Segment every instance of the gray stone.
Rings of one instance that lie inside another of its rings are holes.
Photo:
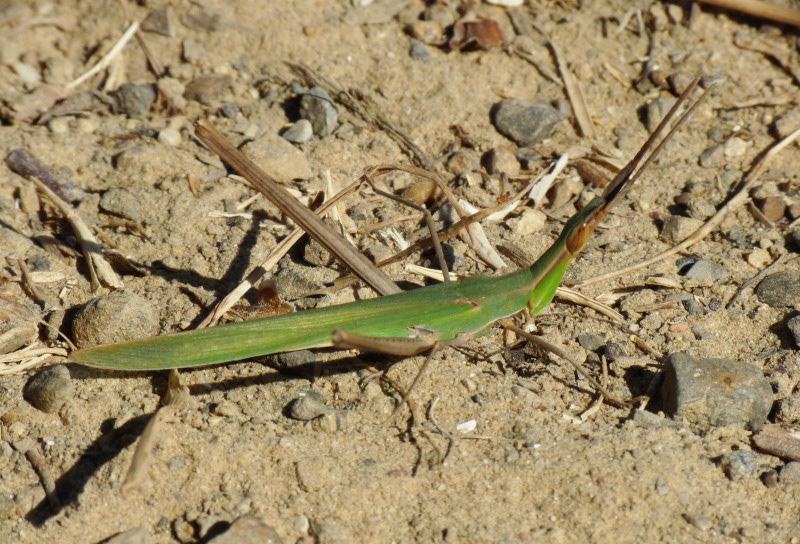
[[[578,343],[585,349],[589,351],[596,352],[605,345],[605,339],[601,335],[593,334],[581,334],[577,336]]]
[[[431,56],[428,50],[424,44],[420,41],[412,38],[410,41],[409,53],[410,57],[416,60],[424,62],[428,62],[431,60]]]
[[[791,307],[796,307],[800,306],[800,271],[794,270],[787,270],[775,273],[766,276],[761,282],[755,290],[755,294],[761,302],[770,306],[778,308]]]
[[[726,268],[716,263],[703,259],[698,259],[685,271],[684,276],[689,279],[693,279],[705,282],[718,282],[727,280],[731,275]]]
[[[313,87],[309,92],[303,95],[300,102],[300,116],[310,122],[316,135],[323,137],[331,134],[336,127],[338,122],[338,111],[332,99],[325,89],[318,87]]]
[[[282,541],[274,528],[273,528],[254,516],[243,516],[234,521],[226,531],[208,541],[208,544],[282,544]]]
[[[786,324],[788,329],[792,336],[797,347],[800,349],[800,315],[792,317],[788,320]]]
[[[502,100],[494,109],[493,116],[493,123],[499,132],[521,146],[530,146],[550,136],[556,124],[564,118],[560,112],[545,102],[514,99]]]
[[[737,425],[754,430],[760,429],[768,416],[773,400],[773,393],[769,382],[758,368],[746,363],[721,359],[710,359],[700,360],[684,353],[673,353],[665,360],[665,375],[662,387],[662,395],[665,412],[676,418],[682,419],[702,430],[707,430],[714,426]]]
[[[131,118],[142,118],[148,113],[156,98],[156,87],[152,84],[141,84],[125,83],[118,88],[114,93],[115,102],[113,108],[114,113],[126,115]]]
[[[298,350],[300,351],[287,352],[276,355],[272,361],[272,366],[277,369],[283,371],[290,371],[299,367],[303,367],[314,364],[317,360],[317,355],[313,352],[309,350]]]
[[[47,413],[56,413],[72,395],[74,388],[68,369],[63,365],[56,365],[45,368],[41,371],[31,380],[26,389],[25,396],[35,407]]]
[[[77,313],[73,326],[73,334],[75,341],[79,347],[87,347],[95,345],[120,342],[154,335],[158,332],[159,320],[158,310],[151,302],[138,295],[122,291],[116,291],[109,294],[92,299]]]
[[[175,32],[171,9],[168,7],[156,9],[147,14],[141,25],[141,30],[160,34],[169,37],[175,37]]]
[[[236,119],[241,113],[241,111],[237,104],[231,103],[227,103],[219,108],[219,114],[227,118],[232,119]]]
[[[297,179],[306,179],[312,176],[312,170],[305,155],[290,143],[277,134],[268,134],[262,137],[247,143],[242,147],[242,151],[259,166],[277,181],[282,182],[287,182]]]
[[[154,543],[153,536],[144,528],[140,526],[120,533],[103,542],[103,544],[150,544]]]
[[[313,135],[313,129],[311,123],[306,119],[300,119],[280,135],[289,142],[298,143],[304,143],[310,140]]]
[[[672,243],[679,243],[685,239],[703,225],[702,220],[682,216],[670,215],[665,219],[661,234],[663,238]]]
[[[726,475],[730,480],[735,481],[741,480],[748,477],[754,473],[757,467],[757,456],[754,452],[747,450],[736,450],[728,453],[723,456],[720,461],[720,465]]]
[[[139,223],[143,221],[142,209],[139,196],[127,188],[115,187],[104,192],[100,200],[99,205],[100,209],[107,213]]]

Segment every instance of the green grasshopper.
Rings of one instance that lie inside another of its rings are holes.
[[[534,316],[550,302],[568,267],[584,247],[611,208],[626,192],[700,100],[681,116],[675,126],[644,160],[648,153],[698,83],[696,79],[679,99],[635,156],[616,176],[601,195],[569,219],[555,243],[530,267],[499,277],[471,277],[458,282],[448,282],[383,297],[186,332],[82,349],[72,352],[70,357],[74,362],[98,368],[131,371],[146,371],[183,368],[222,363],[283,352],[332,346],[343,349],[358,349],[398,356],[412,356],[428,351],[428,359],[441,348],[462,343],[485,332],[496,322],[526,309]]]

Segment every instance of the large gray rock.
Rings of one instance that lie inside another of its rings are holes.
[[[666,372],[662,388],[664,411],[677,419],[682,419],[704,431],[714,426],[738,425],[754,430],[761,429],[773,404],[773,393],[768,381],[758,367],[745,363],[722,359],[697,359],[685,353],[673,353],[665,361]]]

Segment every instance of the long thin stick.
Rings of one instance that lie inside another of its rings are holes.
[[[295,222],[307,233],[355,274],[384,296],[401,292],[400,290],[379,268],[345,240],[331,227],[314,214],[240,151],[230,144],[207,119],[200,118],[194,124],[196,135],[226,162]]]
[[[649,259],[621,269],[589,278],[575,284],[573,288],[581,287],[601,281],[605,281],[654,264],[675,254],[686,249],[701,240],[717,227],[729,213],[733,212],[745,203],[750,189],[766,170],[769,164],[778,153],[800,136],[800,128],[799,128],[773,146],[760,160],[755,167],[745,179],[737,193],[713,216],[702,226],[680,243],[668,249]]]

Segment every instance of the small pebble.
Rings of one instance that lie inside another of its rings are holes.
[[[513,229],[515,233],[521,236],[527,236],[538,232],[544,228],[547,218],[546,214],[540,210],[536,209],[527,209],[522,213],[520,217],[515,220],[509,220],[509,224]]]
[[[705,259],[698,259],[683,272],[684,276],[689,279],[693,279],[708,284],[715,282],[719,282],[727,280],[730,276],[728,270],[723,266]]]
[[[545,102],[511,99],[502,101],[493,108],[492,117],[493,123],[498,131],[522,147],[533,145],[550,136],[554,128],[563,118],[562,114]]]
[[[104,192],[99,203],[99,208],[104,212],[139,223],[143,222],[143,215],[141,205],[141,198],[129,189],[121,187],[115,187]]]
[[[762,427],[772,406],[773,400],[772,388],[760,369],[752,365],[736,361],[719,359],[697,359],[685,353],[673,353],[665,361],[665,375],[662,387],[662,395],[665,411],[677,419],[682,419],[702,430],[707,430],[715,426],[736,425],[743,426],[751,430],[757,430]]]
[[[78,311],[73,324],[73,336],[78,346],[83,347],[120,342],[154,335],[158,332],[159,324],[159,317],[157,308],[148,300],[138,295],[123,291],[116,291],[109,294],[92,299]]]
[[[767,219],[773,222],[776,222],[784,217],[787,208],[786,201],[780,196],[767,196],[758,203],[758,207]]]
[[[602,335],[594,334],[581,334],[576,337],[579,345],[588,351],[595,352],[601,349],[605,344],[605,340]]]
[[[164,8],[156,9],[147,14],[140,27],[143,31],[156,33],[169,37],[175,37],[175,32],[171,8],[166,7]]]
[[[520,164],[513,151],[509,147],[501,146],[493,149],[486,154],[485,161],[487,171],[492,175],[499,175],[504,174],[510,177],[517,176],[520,171]]]
[[[661,234],[663,238],[672,243],[678,243],[687,238],[704,224],[701,220],[692,218],[675,215],[670,215],[665,219]]]
[[[46,413],[56,413],[72,395],[74,387],[70,377],[69,371],[65,365],[54,365],[46,368],[39,372],[29,383],[25,392],[26,398],[37,408]]]
[[[303,95],[300,101],[300,116],[310,122],[312,126],[314,134],[320,137],[326,136],[332,133],[336,127],[338,122],[338,111],[332,99],[326,90],[320,87],[314,87]]]
[[[302,394],[289,403],[287,412],[290,418],[302,421],[310,421],[334,410],[326,406],[321,395],[314,391],[309,391]]]
[[[294,143],[304,143],[310,140],[313,135],[313,129],[311,123],[306,119],[300,119],[280,135],[285,139]]]
[[[219,113],[220,115],[229,119],[236,119],[241,113],[241,111],[237,105],[233,103],[226,103],[219,108]]]
[[[720,465],[727,477],[732,481],[738,481],[749,477],[757,469],[757,456],[754,452],[747,450],[736,450],[728,453],[723,456],[720,461]]]
[[[303,257],[306,262],[315,266],[328,266],[333,262],[333,258],[327,250],[320,245],[318,241],[311,239],[305,246]]]
[[[754,248],[750,253],[747,258],[747,263],[755,268],[760,269],[764,267],[770,263],[772,259],[770,254],[767,250],[759,248]]]
[[[229,75],[215,74],[207,74],[198,77],[191,81],[186,87],[183,96],[188,100],[193,100],[201,103],[205,105],[210,105],[214,102],[222,99],[222,94],[229,88],[232,83],[232,79]]]
[[[141,84],[125,83],[118,88],[113,94],[115,101],[113,108],[114,113],[127,115],[128,117],[136,119],[143,118],[149,111],[156,99],[156,87],[151,84]]]
[[[154,543],[153,536],[144,528],[140,526],[118,534],[103,542],[103,544],[150,544]]]
[[[745,140],[735,136],[733,136],[726,141],[724,145],[724,156],[728,159],[732,159],[741,157],[747,152],[748,144]]]
[[[68,133],[70,130],[70,122],[69,118],[65,117],[58,117],[50,120],[47,124],[49,131],[54,134],[61,135]]]
[[[244,544],[248,543],[269,544],[282,544],[282,541],[274,528],[254,516],[248,515],[239,518],[232,522],[229,528],[217,536],[207,541],[210,544]]]
[[[778,472],[774,469],[770,469],[761,474],[761,480],[765,487],[770,488],[776,487],[779,482]]]
[[[800,486],[800,462],[796,461],[793,461],[786,464],[782,469],[780,473],[780,481],[787,485]]]
[[[800,271],[796,270],[786,270],[768,275],[761,281],[755,290],[755,294],[761,302],[775,308],[788,308],[792,307],[796,308],[800,307]]]
[[[723,167],[725,164],[725,159],[722,145],[718,144],[708,148],[702,152],[699,158],[699,163],[702,167],[707,168],[715,169]]]
[[[409,56],[413,59],[424,62],[428,62],[432,59],[430,53],[427,48],[423,43],[416,39],[411,38],[409,48]]]
[[[297,179],[306,179],[312,176],[313,172],[305,155],[293,145],[277,134],[267,134],[262,137],[247,143],[242,147],[242,151],[265,171],[279,182],[287,182]]]
[[[454,175],[462,175],[466,173],[476,171],[480,166],[480,160],[478,154],[472,149],[462,147],[453,153],[449,158],[447,162],[447,167]]]
[[[180,132],[178,129],[171,127],[167,127],[159,132],[157,139],[161,144],[173,147],[178,147],[182,142],[182,137]]]
[[[791,318],[786,322],[786,326],[793,338],[796,346],[800,350],[800,315]]]

